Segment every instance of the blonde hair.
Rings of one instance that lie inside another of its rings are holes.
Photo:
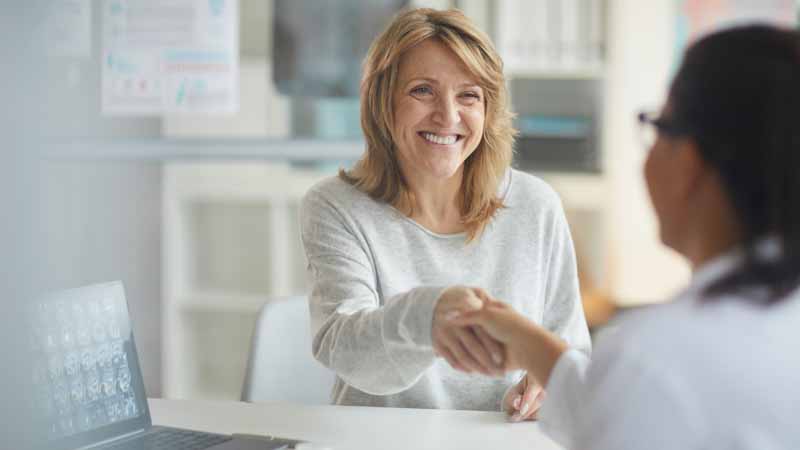
[[[478,237],[498,210],[504,206],[496,192],[512,160],[515,131],[512,125],[513,115],[509,109],[502,62],[486,34],[481,31],[459,10],[409,9],[398,14],[383,33],[372,44],[364,63],[360,96],[361,125],[366,139],[365,153],[350,171],[340,170],[339,176],[373,198],[390,204],[409,217],[414,211],[415,201],[403,178],[397,158],[392,132],[394,122],[392,101],[397,81],[400,60],[406,51],[428,39],[436,39],[455,54],[478,81],[485,93],[485,123],[482,138],[477,148],[464,163],[464,174],[459,202],[462,222],[467,230],[468,242]]]

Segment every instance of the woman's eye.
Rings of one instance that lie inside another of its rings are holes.
[[[479,94],[475,92],[466,92],[462,95],[470,99],[479,100],[481,99],[480,94]]]
[[[412,94],[420,95],[424,95],[432,93],[430,87],[426,86],[418,86],[411,90]]]

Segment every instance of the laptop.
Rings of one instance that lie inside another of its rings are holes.
[[[63,291],[49,295],[31,306],[33,358],[33,381],[41,428],[46,429],[46,450],[98,449],[103,450],[264,450],[303,447],[309,443],[263,436],[225,435],[152,425],[122,282],[112,282]]]

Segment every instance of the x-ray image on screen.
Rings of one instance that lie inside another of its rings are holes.
[[[133,378],[138,373],[132,343],[131,331],[125,299],[112,290],[108,295],[86,296],[79,295],[80,291],[52,296],[33,304],[30,313],[32,321],[31,336],[34,353],[32,378],[37,391],[34,396],[45,420],[49,439],[56,439],[94,430],[141,416],[145,412],[137,395]]]

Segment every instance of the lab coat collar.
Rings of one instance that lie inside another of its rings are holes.
[[[715,257],[695,269],[692,275],[689,286],[680,297],[689,297],[693,298],[698,296],[709,286],[713,283],[734,270],[744,259],[744,251],[742,247],[737,247]],[[780,254],[780,243],[777,237],[772,236],[762,239],[756,245],[756,252],[759,257],[766,259],[774,259]]]

